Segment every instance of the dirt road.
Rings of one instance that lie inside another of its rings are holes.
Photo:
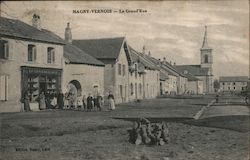
[[[25,113],[9,113],[1,114],[1,143],[0,148],[2,160],[11,160],[15,159],[19,160],[40,160],[44,159],[48,160],[52,160],[56,159],[61,160],[125,160],[136,159],[140,160],[145,159],[158,160],[164,157],[173,160],[237,160],[249,160],[248,154],[249,146],[249,128],[241,132],[229,129],[225,129],[209,127],[205,127],[201,125],[197,125],[173,122],[167,122],[170,132],[171,143],[161,146],[149,146],[141,145],[137,146],[128,142],[128,129],[132,128],[132,123],[128,121],[114,119],[111,117],[192,117],[202,106],[207,104],[214,97],[206,98],[164,99],[148,100],[138,103],[125,104],[117,106],[117,110],[110,112],[106,111],[100,112],[64,111],[59,110]],[[235,122],[234,125],[245,123],[249,125],[249,115],[236,121],[237,117],[231,117],[231,122]],[[246,124],[241,127],[247,127]],[[226,123],[229,119],[224,120]],[[227,126],[227,123],[222,124]]]

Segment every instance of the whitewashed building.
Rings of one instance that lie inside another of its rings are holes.
[[[27,24],[21,21],[0,17],[0,112],[19,112],[21,109],[21,100],[24,92],[28,92],[31,104],[31,109],[35,110],[38,109],[38,97],[40,92],[44,91],[50,93],[56,94],[61,87],[62,80],[63,58],[63,51],[64,41],[50,35],[47,30],[41,29],[40,15],[34,15],[32,20],[33,26]]]

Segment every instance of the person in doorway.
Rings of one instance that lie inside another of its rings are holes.
[[[60,90],[57,96],[57,104],[59,108],[59,109],[63,109],[64,103],[64,93],[63,95],[62,90]]]
[[[52,109],[56,109],[57,105],[57,100],[56,96],[53,95],[53,97],[51,103],[52,104],[50,104]]]
[[[108,98],[109,104],[109,109],[111,110],[115,110],[114,94],[113,96],[112,92],[109,92]]]
[[[24,111],[27,112],[31,111],[30,106],[30,100],[27,90],[24,94],[23,100],[24,106]]]
[[[94,103],[93,98],[89,92],[89,96],[87,98],[87,111],[91,111],[93,109]]]
[[[40,95],[39,96],[39,109],[42,110],[46,109],[45,96],[44,92],[42,91]]]
[[[45,92],[45,97],[46,109],[50,109],[51,107],[50,103],[51,105],[51,97],[49,92],[47,92],[49,91]]]

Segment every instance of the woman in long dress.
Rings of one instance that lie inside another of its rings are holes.
[[[114,96],[110,91],[108,96],[109,106],[110,111],[111,110],[115,110],[115,107]]]
[[[42,110],[46,109],[45,97],[44,92],[41,92],[40,96],[39,97],[39,109]]]

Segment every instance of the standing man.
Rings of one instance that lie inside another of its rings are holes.
[[[64,103],[64,93],[63,95],[61,88],[57,96],[57,104],[59,108],[59,109],[63,109]]]
[[[39,96],[39,109],[42,110],[46,109],[45,96],[43,90]]]
[[[30,99],[28,93],[28,91],[25,91],[23,100],[24,106],[24,110],[27,112],[31,111],[30,106]]]
[[[89,96],[87,98],[87,111],[91,111],[93,108],[94,103],[93,98],[89,92]]]

